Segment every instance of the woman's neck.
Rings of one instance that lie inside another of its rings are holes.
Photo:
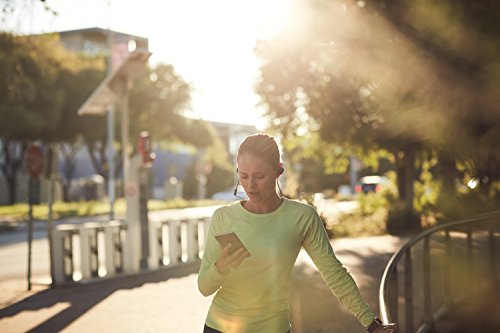
[[[272,212],[276,210],[281,204],[283,200],[283,198],[278,196],[279,195],[275,195],[270,198],[269,199],[262,202],[256,202],[249,200],[244,201],[242,204],[245,209],[253,213],[262,214],[264,214]]]

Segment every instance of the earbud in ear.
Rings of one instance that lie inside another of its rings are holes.
[[[278,171],[278,175],[280,175],[284,172],[284,168],[280,167],[279,169],[278,167],[277,173]]]

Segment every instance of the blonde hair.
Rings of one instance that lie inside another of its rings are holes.
[[[250,154],[254,156],[258,157],[267,162],[271,166],[276,169],[279,169],[281,166],[280,161],[281,163],[280,152],[278,146],[274,138],[270,135],[261,133],[256,133],[258,134],[253,134],[247,137],[239,146],[236,160],[240,156],[246,154]]]

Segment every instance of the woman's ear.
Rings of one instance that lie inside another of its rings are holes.
[[[278,167],[277,172],[279,177],[282,173],[283,174],[284,171],[283,164],[284,163],[280,162],[278,163]]]

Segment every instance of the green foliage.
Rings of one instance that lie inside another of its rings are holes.
[[[63,87],[59,83],[59,73],[60,69],[69,70],[66,60],[66,56],[56,37],[50,36],[36,37],[21,37],[2,32],[0,32],[0,119],[0,132],[2,137],[19,140],[30,140],[39,139],[42,132],[56,129],[59,123],[64,99]]]
[[[338,222],[334,224],[329,224],[328,227],[331,231],[334,238],[349,237],[364,237],[382,235],[387,234],[386,229],[386,222],[387,210],[384,208],[380,208],[371,214],[367,215],[359,210],[349,214],[342,214],[339,218]]]
[[[131,138],[136,139],[141,131],[148,130],[155,141],[168,140],[174,140],[185,143],[191,144],[197,147],[207,147],[214,142],[214,131],[209,124],[203,121],[185,116],[190,106],[192,87],[179,76],[172,65],[160,64],[154,68],[147,68],[136,80],[130,95],[130,110]]]
[[[438,157],[466,163],[471,176],[485,181],[480,189],[490,195],[493,182],[500,180],[499,150],[500,122],[498,115],[498,99],[500,82],[500,5],[496,2],[490,1],[479,3],[468,1],[443,2],[429,1],[378,1],[364,2],[319,0],[311,2],[305,0],[295,2],[297,7],[290,15],[294,18],[274,39],[258,43],[257,52],[262,59],[261,76],[257,89],[267,110],[272,128],[283,133],[284,138],[297,136],[307,142],[306,132],[319,133],[319,138],[343,147],[360,147],[365,151],[383,148],[394,154],[420,152],[425,148],[436,151]],[[414,177],[408,158],[406,165],[398,165],[398,174],[406,179],[398,181],[401,199],[407,200],[407,206],[411,205],[412,196],[403,189],[413,179],[418,179],[415,189],[415,206],[420,211],[430,211],[436,203],[440,185],[429,177],[430,169],[422,168],[423,176]],[[392,212],[394,217],[407,214],[413,221],[412,208],[407,213],[398,208]],[[442,178],[450,177],[447,169],[441,174],[433,175]]]
[[[441,185],[439,181],[434,178],[430,169],[436,162],[434,158],[432,161],[424,161],[422,168],[420,173],[419,180],[414,183],[414,192],[415,190],[414,204],[415,210],[424,214],[427,214],[435,211],[436,204],[441,190]]]
[[[446,222],[458,220],[498,210],[500,206],[500,196],[498,193],[496,196],[485,198],[481,191],[477,190],[467,190],[462,193],[452,192],[454,193],[446,192],[442,192],[439,197],[436,204],[436,215],[439,222]]]
[[[98,215],[109,214],[109,203],[98,201],[90,201],[86,202],[55,202],[53,206],[53,218],[76,217],[93,216]],[[156,210],[171,209],[206,206],[219,204],[211,200],[201,200],[193,201],[181,199],[174,199],[165,201],[159,200],[148,200],[148,209],[152,211]],[[16,221],[18,222],[27,220],[29,206],[25,202],[13,205],[5,206],[0,206],[0,222],[8,222]],[[48,215],[48,205],[33,205],[33,215],[35,220],[46,220]],[[126,210],[126,201],[123,199],[117,199],[115,206],[115,213],[119,215],[125,214]]]
[[[367,216],[372,215],[378,211],[387,208],[388,204],[388,201],[386,197],[380,193],[368,193],[364,194],[360,194],[358,198],[359,208],[359,213],[363,216]]]

